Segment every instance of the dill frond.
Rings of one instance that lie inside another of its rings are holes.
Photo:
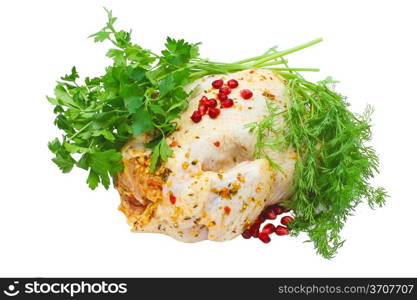
[[[269,115],[258,123],[248,124],[248,128],[256,135],[255,157],[265,157],[277,171],[282,169],[265,154],[265,147],[278,151],[284,147],[293,147],[300,158],[296,163],[293,187],[294,193],[289,203],[296,220],[289,225],[293,236],[305,231],[319,254],[326,258],[332,258],[345,241],[339,236],[348,217],[353,214],[357,205],[366,200],[371,208],[384,205],[387,194],[383,188],[371,187],[370,180],[378,170],[379,160],[373,148],[367,145],[371,138],[370,116],[374,110],[369,105],[362,115],[356,115],[348,109],[349,104],[343,96],[335,92],[331,87],[336,82],[330,78],[316,83],[309,82],[296,72],[287,77],[287,91],[290,103],[287,110],[281,112],[272,104],[268,104]],[[288,130],[277,128],[274,121],[279,114],[284,114]]]

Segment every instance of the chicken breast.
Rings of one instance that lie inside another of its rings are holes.
[[[121,196],[120,210],[125,213],[133,231],[163,233],[183,242],[195,242],[203,240],[223,241],[233,239],[250,226],[265,207],[282,201],[290,197],[295,163],[298,157],[292,148],[281,152],[267,150],[267,154],[282,168],[282,172],[274,170],[265,158],[255,159],[253,155],[257,137],[246,128],[244,124],[260,121],[268,115],[266,101],[273,101],[278,108],[285,110],[287,105],[285,81],[273,72],[266,70],[248,70],[222,76],[207,76],[196,81],[187,87],[188,91],[193,91],[188,108],[182,115],[176,131],[168,137],[168,142],[173,151],[173,155],[159,167],[155,173],[150,173],[148,169],[150,162],[150,150],[144,147],[144,143],[150,140],[149,136],[143,135],[133,138],[122,150],[124,171],[118,175],[117,188]],[[231,108],[223,108],[219,116],[213,119],[206,115],[197,124],[189,118],[197,108],[202,97],[215,98],[218,91],[212,88],[211,84],[214,79],[236,79],[240,85],[232,91],[228,98],[235,100]],[[241,89],[250,89],[254,95],[247,101],[240,96]],[[284,125],[284,118],[276,120]]]

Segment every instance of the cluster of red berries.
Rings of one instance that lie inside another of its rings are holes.
[[[194,111],[191,117],[192,121],[196,123],[200,122],[202,118],[206,113],[211,118],[215,119],[220,114],[221,110],[217,107],[218,103],[217,100],[213,98],[209,99],[205,96],[200,99],[198,109]],[[212,82],[212,87],[219,90],[217,98],[220,102],[220,108],[229,108],[234,105],[234,101],[227,96],[232,92],[232,89],[237,88],[239,84],[237,80],[233,79],[227,81],[227,86],[224,86],[223,80],[219,79]],[[253,95],[252,91],[246,89],[242,89],[240,94],[243,99],[250,99]]]
[[[252,225],[249,229],[245,230],[242,234],[242,238],[248,239],[252,237],[259,238],[263,242],[268,244],[271,240],[270,235],[275,232],[278,236],[288,235],[289,231],[287,224],[295,220],[290,216],[285,216],[281,218],[281,225],[276,226],[271,223],[266,224],[261,231],[261,225],[267,220],[276,220],[277,216],[282,214],[288,212],[289,210],[279,205],[273,205],[266,208]]]

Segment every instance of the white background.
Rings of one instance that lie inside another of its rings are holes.
[[[0,177],[0,276],[417,276],[417,233],[416,161],[417,77],[416,8],[413,1],[190,1],[0,1],[0,129]],[[101,28],[105,22],[104,6],[111,8],[119,19],[118,28],[133,29],[134,40],[155,51],[160,49],[167,35],[193,42],[202,41],[201,54],[214,60],[233,61],[260,54],[273,45],[289,47],[323,36],[324,43],[288,57],[292,67],[321,67],[322,73],[307,76],[316,79],[331,75],[341,81],[338,90],[348,96],[354,111],[360,112],[367,102],[375,106],[373,143],[381,159],[381,174],[375,178],[375,184],[386,186],[391,196],[385,208],[373,211],[363,204],[342,232],[347,241],[334,260],[326,260],[316,255],[310,243],[302,243],[303,238],[277,237],[267,246],[258,240],[236,239],[226,243],[206,242],[194,244],[181,243],[163,235],[130,233],[123,214],[117,211],[119,199],[115,190],[90,191],[85,183],[85,173],[78,170],[65,175],[50,161],[52,156],[45,144],[59,134],[53,123],[52,107],[44,97],[53,92],[54,82],[75,64],[83,75],[99,75],[110,61],[104,56],[109,44],[94,44],[87,36]]]

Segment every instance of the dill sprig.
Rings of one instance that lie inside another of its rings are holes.
[[[331,77],[317,83],[309,82],[296,72],[289,74],[280,74],[287,78],[287,91],[289,99],[288,109],[279,111],[276,107],[268,104],[269,116],[256,124],[248,124],[248,128],[258,136],[254,155],[272,160],[265,152],[266,147],[278,150],[284,146],[294,147],[300,159],[296,162],[293,188],[294,194],[286,203],[292,210],[296,220],[289,225],[292,230],[292,235],[296,235],[305,231],[319,254],[326,258],[331,258],[343,244],[340,233],[349,215],[353,214],[357,205],[366,200],[371,208],[383,205],[388,193],[382,188],[374,188],[369,182],[378,170],[379,162],[374,149],[367,144],[371,137],[370,117],[373,110],[369,105],[362,115],[356,115],[348,109],[349,104],[344,97],[330,88],[335,82]],[[276,117],[284,113],[286,124],[276,129]],[[271,165],[281,171],[276,162]]]
[[[288,128],[285,123],[277,121],[281,115],[282,115],[288,111],[280,109],[274,102],[266,100],[265,101],[268,113],[264,118],[258,122],[254,122],[246,124],[245,127],[249,129],[249,132],[255,134],[256,138],[255,148],[253,154],[255,159],[266,158],[271,166],[280,172],[284,172],[282,168],[268,154],[268,150],[279,152],[285,151],[289,145],[286,137],[288,134]]]

